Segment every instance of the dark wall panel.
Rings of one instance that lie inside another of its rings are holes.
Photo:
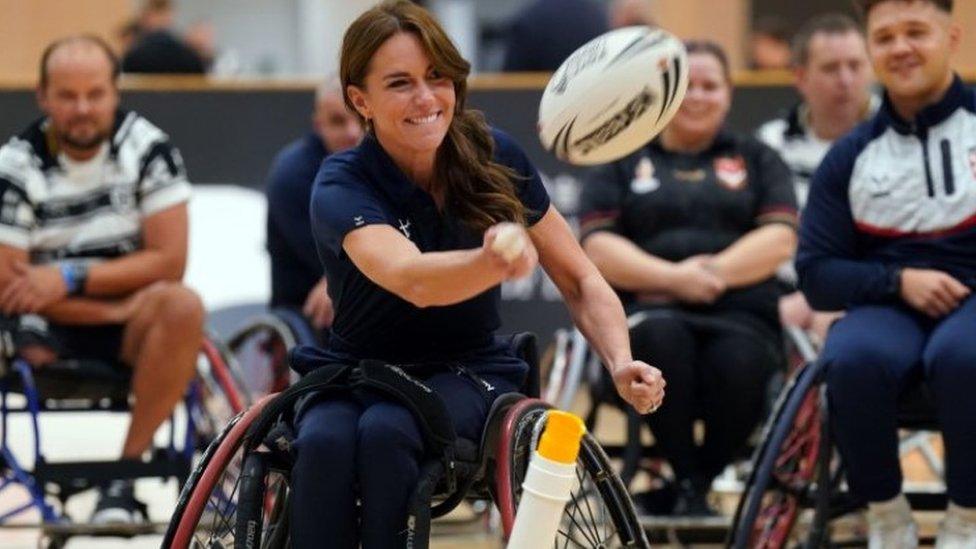
[[[123,105],[141,113],[168,133],[182,152],[192,181],[199,183],[235,183],[260,189],[274,154],[285,144],[308,130],[312,91],[272,91],[254,92],[228,91],[131,91],[124,94]],[[469,104],[484,111],[491,123],[511,134],[525,149],[549,183],[554,202],[573,222],[581,170],[563,163],[542,149],[535,132],[538,103],[541,93],[537,90],[485,90],[472,92]],[[534,330],[546,344],[555,328],[569,326],[569,317],[551,282],[538,273],[530,281],[508,285],[502,290],[506,300],[502,312],[506,331]],[[735,128],[749,130],[788,106],[796,97],[789,88],[738,88],[729,122]],[[25,91],[0,91],[0,134],[3,140],[19,131],[38,115],[32,93]]]
[[[192,180],[205,183],[232,182],[254,187],[261,185],[274,154],[285,144],[308,130],[312,91],[269,91],[252,92],[230,91],[131,91],[124,93],[123,106],[138,111],[167,132],[182,152]],[[575,173],[575,169],[559,162],[541,148],[535,134],[535,128],[540,90],[492,90],[472,92],[469,105],[483,110],[493,124],[512,134],[525,148],[543,171]],[[736,128],[750,130],[796,100],[790,88],[738,88],[729,123]],[[5,141],[39,115],[31,92],[25,90],[0,91],[0,138]]]

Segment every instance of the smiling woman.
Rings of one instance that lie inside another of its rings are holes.
[[[519,146],[507,135],[488,126],[480,113],[465,108],[469,66],[431,15],[408,0],[382,3],[357,18],[344,35],[340,69],[346,103],[365,121],[369,132],[358,147],[327,157],[316,176],[311,203],[312,229],[336,311],[329,342],[322,348],[302,347],[293,352],[292,367],[305,372],[323,365],[374,359],[399,365],[445,404],[458,438],[480,440],[490,406],[500,394],[522,390],[529,366],[513,352],[509,338],[494,335],[499,326],[500,282],[530,275],[540,263],[560,290],[580,328],[609,367],[622,397],[643,413],[656,408],[663,398],[664,382],[657,370],[631,358],[621,303],[582,252],[563,217],[551,205],[540,176]],[[407,523],[410,495],[421,480],[421,461],[427,454],[419,420],[402,404],[355,392],[341,398],[315,401],[297,417],[291,526],[294,547],[318,547],[328,538],[330,547],[397,547],[414,538],[417,519]]]
[[[399,167],[421,187],[428,188],[435,177],[444,184],[430,190],[439,204],[450,203],[466,224],[482,230],[500,221],[524,222],[525,212],[515,193],[512,170],[492,160],[492,139],[481,112],[466,110],[467,82],[470,66],[429,13],[421,9],[402,9],[394,15],[393,10],[373,10],[348,29],[343,44],[340,76],[347,93],[346,102],[358,113]],[[487,187],[475,201],[471,180],[481,180]]]

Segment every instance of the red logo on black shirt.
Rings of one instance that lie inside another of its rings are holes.
[[[717,182],[729,189],[735,191],[741,190],[745,185],[747,178],[746,164],[742,156],[737,156],[733,157],[719,157],[714,160],[714,169]]]
[[[976,178],[976,147],[970,147],[968,150],[968,161],[973,177]]]

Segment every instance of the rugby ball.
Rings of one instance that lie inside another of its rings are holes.
[[[610,31],[585,44],[568,57],[552,76],[543,93],[539,108],[538,131],[543,146],[559,158],[572,164],[589,165],[611,162],[632,153],[656,136],[669,122],[682,103],[688,84],[687,54],[681,41],[664,29],[641,26],[632,26]]]

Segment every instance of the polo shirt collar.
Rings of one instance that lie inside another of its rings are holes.
[[[897,113],[888,96],[887,92],[885,92],[881,111],[882,115],[896,131],[902,134],[910,134],[924,131],[943,122],[953,114],[958,109],[966,106],[969,99],[969,93],[958,75],[954,75],[952,83],[942,98],[937,102],[923,108],[916,116],[914,122],[906,121]]]

